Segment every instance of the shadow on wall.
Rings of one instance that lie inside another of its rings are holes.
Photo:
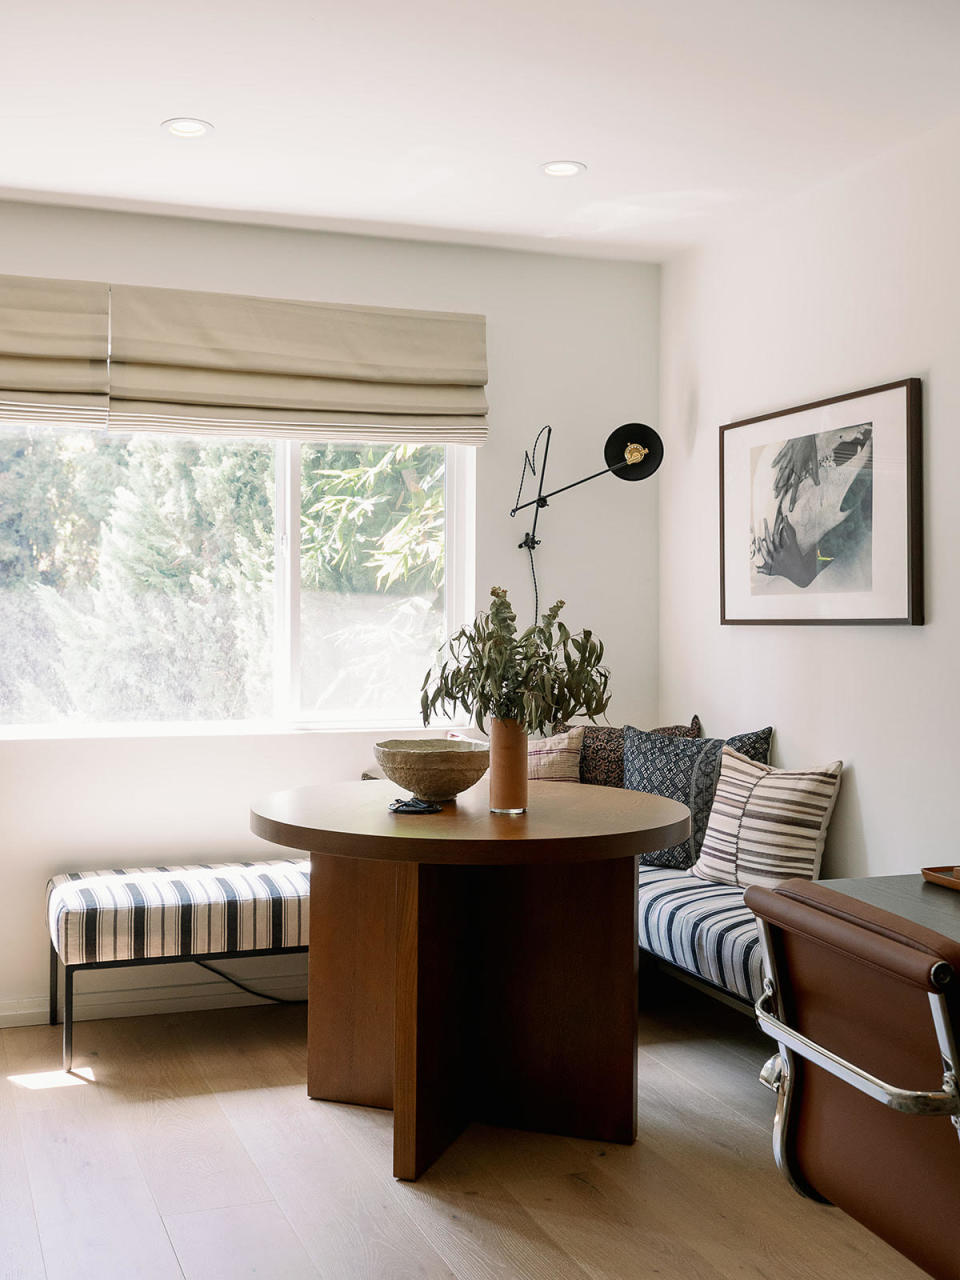
[[[683,380],[682,407],[681,419],[683,438],[687,455],[692,453],[696,438],[698,428],[699,408],[699,393],[694,373],[691,369],[689,373]]]
[[[869,874],[864,844],[862,814],[855,767],[845,762],[835,808],[831,818],[820,879],[865,876]]]

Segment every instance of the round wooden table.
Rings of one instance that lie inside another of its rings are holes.
[[[529,812],[518,816],[490,814],[485,780],[433,815],[396,815],[386,807],[399,791],[391,782],[363,781],[276,792],[251,809],[251,830],[268,841],[311,853],[308,1085],[309,1097],[394,1109],[394,1176],[416,1179],[471,1120],[605,1141],[632,1142],[636,1136],[637,995],[637,855],[678,843],[690,833],[690,812],[680,803],[642,793],[570,783],[530,782]]]

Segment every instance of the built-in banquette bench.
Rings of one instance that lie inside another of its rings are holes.
[[[72,1069],[74,977],[79,970],[190,962],[202,965],[239,986],[244,986],[208,962],[306,951],[309,937],[310,860],[283,859],[222,865],[165,866],[65,873],[51,878],[47,888],[46,914],[51,941],[50,964],[50,1024],[58,1022],[58,968],[64,967],[63,1070]]]
[[[701,738],[699,718],[690,723],[647,731],[609,726],[584,726],[579,761],[579,780],[593,785],[620,786],[667,796],[690,806],[692,835],[678,847],[643,856],[639,876],[639,942],[641,951],[658,964],[750,1011],[762,993],[762,968],[756,919],[743,900],[747,884],[774,885],[790,877],[816,878],[842,769],[839,760],[818,769],[798,771],[770,769],[768,761],[772,729],[766,728],[722,740]]]

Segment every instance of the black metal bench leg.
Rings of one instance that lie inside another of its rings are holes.
[[[64,986],[63,1050],[63,1072],[71,1072],[73,1063],[73,993],[74,971],[72,966],[64,965],[64,972],[65,981]]]
[[[49,1008],[49,1025],[56,1025],[59,1019],[58,1002],[58,975],[59,957],[55,948],[51,942],[50,953],[50,985]]]

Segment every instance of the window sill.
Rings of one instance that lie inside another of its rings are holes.
[[[321,734],[340,734],[425,737],[442,735],[448,729],[464,729],[466,722],[452,720],[426,728],[419,722],[406,721],[297,723],[263,720],[255,721],[79,723],[32,724],[0,725],[0,742],[64,740],[139,739],[183,738],[288,737]]]

